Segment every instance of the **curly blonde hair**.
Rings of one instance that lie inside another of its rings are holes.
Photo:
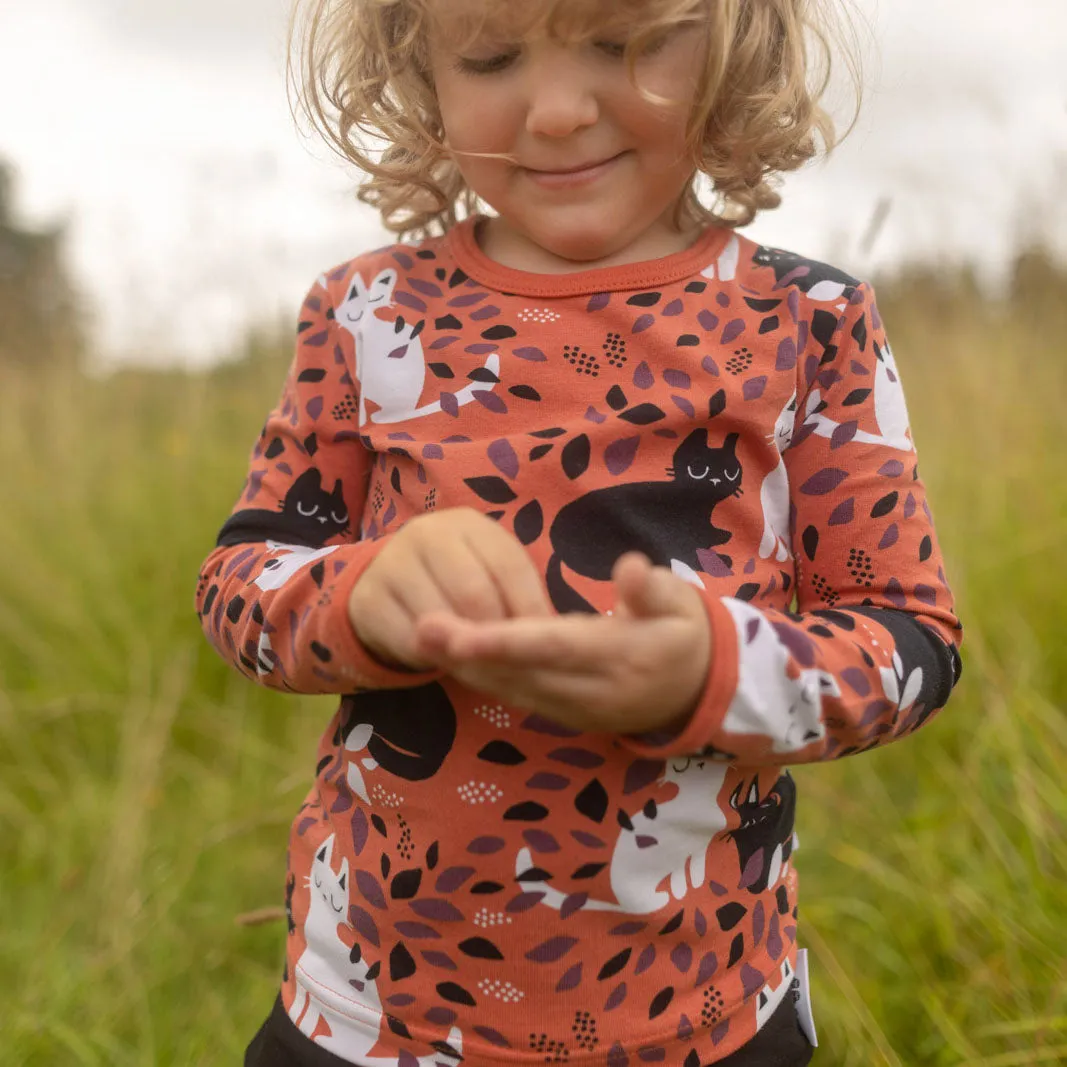
[[[677,225],[683,214],[729,226],[747,226],[760,211],[780,206],[779,175],[796,169],[819,153],[818,140],[827,153],[840,141],[833,120],[820,104],[830,81],[831,59],[839,27],[828,8],[841,0],[544,0],[538,5],[519,5],[527,17],[558,38],[576,41],[603,31],[604,4],[610,4],[611,23],[628,27],[626,58],[632,80],[640,52],[665,32],[698,18],[707,24],[710,43],[708,63],[695,96],[688,126],[688,147],[696,173],[674,216]],[[416,238],[444,231],[480,207],[444,142],[444,130],[430,71],[428,36],[433,24],[433,0],[294,0],[290,31],[289,84],[297,104],[333,148],[368,175],[356,196],[379,212],[387,231]],[[516,10],[515,0],[484,0],[484,21]],[[859,82],[857,53],[846,46],[841,50],[856,90],[858,111]],[[714,193],[714,206],[704,206],[697,187],[702,174]],[[471,24],[472,40],[481,26]]]

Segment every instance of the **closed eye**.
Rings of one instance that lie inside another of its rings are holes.
[[[347,510],[339,514],[337,512],[331,511],[330,515],[334,522],[338,524],[348,523],[348,515]]]
[[[736,482],[740,477],[742,473],[741,468],[738,468],[735,474],[731,475],[729,471],[724,472],[727,479],[732,482]]]
[[[695,479],[700,480],[704,478],[708,475],[710,468],[706,466],[701,474],[696,474],[691,466],[687,465],[687,469],[690,476]]]
[[[299,514],[305,517],[310,517],[316,514],[319,510],[318,505],[313,505],[308,511],[299,500],[297,503],[297,509]]]

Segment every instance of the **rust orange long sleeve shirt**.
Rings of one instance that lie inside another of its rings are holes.
[[[316,780],[292,827],[288,873],[290,932],[281,1007],[297,1030],[345,1063],[526,1063],[710,1065],[747,1045],[784,1001],[796,966],[795,786],[784,766],[855,754],[910,734],[946,703],[960,670],[961,633],[917,462],[900,376],[870,287],[834,269],[711,227],[691,249],[657,261],[550,276],[517,271],[487,259],[469,219],[444,237],[370,252],[322,276],[306,297],[292,370],[253,450],[247,482],[201,572],[196,608],[215,648],[253,681],[290,692],[339,694],[339,709],[321,737]],[[643,737],[585,733],[489,700],[436,671],[415,675],[385,669],[360,646],[345,609],[352,586],[403,523],[429,509],[478,507],[513,532],[541,571],[557,611],[609,611],[611,566],[624,551],[639,549],[701,591],[714,637],[713,663],[698,707],[680,733]]]

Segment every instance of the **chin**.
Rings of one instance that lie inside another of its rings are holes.
[[[559,257],[574,262],[593,262],[607,258],[627,245],[627,239],[617,226],[590,224],[589,220],[584,220],[576,225],[564,223],[555,227],[533,226],[529,231],[529,236],[546,250]]]

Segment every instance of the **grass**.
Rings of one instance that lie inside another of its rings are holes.
[[[0,525],[0,899],[4,920],[0,969],[9,979],[0,1018],[5,1064],[109,1066],[239,1064],[244,1045],[270,1006],[281,970],[282,925],[238,926],[236,916],[281,902],[287,827],[311,780],[316,733],[334,708],[333,699],[283,697],[248,684],[208,649],[191,607],[197,569],[242,484],[247,452],[280,386],[285,357],[254,360],[204,377],[130,372],[102,382],[0,369],[0,449],[5,458],[5,513]],[[881,287],[882,307],[905,379],[924,472],[966,630],[965,676],[946,712],[914,738],[875,754],[798,770],[802,940],[811,948],[819,1064],[998,1067],[1067,1063],[1067,656],[1067,579],[1059,557],[1067,538],[1067,450],[1063,436],[1067,280],[1023,263],[1015,300],[982,310],[962,279],[904,277]]]

